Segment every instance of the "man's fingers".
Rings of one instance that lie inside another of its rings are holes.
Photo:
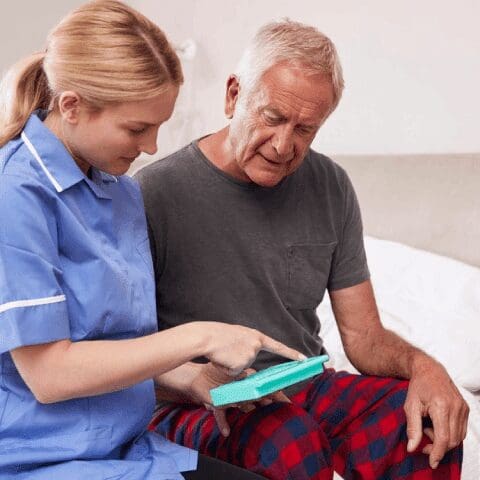
[[[264,335],[262,339],[262,350],[279,355],[292,360],[305,360],[307,357],[301,353],[265,335]]]
[[[426,455],[430,455],[431,452],[433,448],[433,444],[428,444],[422,449],[422,453]]]
[[[450,415],[450,438],[449,449],[453,448],[457,446],[465,439],[467,430],[468,422],[469,409],[467,404],[462,399],[459,402],[458,406]]]
[[[288,403],[292,403],[290,399],[281,391],[277,391],[265,397],[261,398],[258,402],[261,406],[265,406],[270,404],[274,402]]]
[[[244,413],[248,413],[256,409],[256,407],[254,403],[248,402],[249,403],[244,403],[239,405],[238,408]]]
[[[432,443],[426,444],[422,450],[422,453],[429,456],[433,448],[434,434],[434,432],[432,428],[425,428],[423,431],[425,435],[429,438]]]
[[[430,410],[429,414],[431,418],[433,425],[434,437],[432,450],[429,457],[430,467],[435,470],[448,449],[450,435],[449,428],[449,419],[448,410],[440,407]]]
[[[463,420],[462,425],[461,437],[462,441],[465,440],[467,434],[468,422],[469,413],[469,409],[468,405],[465,404],[464,411],[464,416]]]
[[[281,391],[277,391],[268,396],[274,401],[277,402],[289,403],[292,403],[290,399]]]
[[[217,424],[223,436],[227,437],[228,436],[230,432],[230,428],[227,421],[226,416],[226,410],[222,410],[214,408],[213,407],[212,411]]]
[[[451,442],[450,448],[453,448],[461,443],[465,439],[467,432],[469,412],[469,407],[459,391],[456,385],[453,385],[456,391],[457,397],[453,411],[450,415],[450,435],[452,436],[454,431],[456,433],[455,442]]]
[[[464,420],[460,418],[460,412],[456,413],[452,412],[451,411],[449,419],[449,432],[450,434],[447,449],[455,448],[462,440],[462,420]]]
[[[417,402],[411,403],[405,406],[406,419],[407,423],[407,439],[408,437],[407,451],[411,452],[415,451],[418,447],[421,441],[423,433],[422,430],[422,412],[421,405]]]
[[[432,428],[426,428],[423,430],[426,436],[433,442],[434,440],[434,432]]]

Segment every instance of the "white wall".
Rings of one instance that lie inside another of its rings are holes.
[[[478,29],[480,2],[476,0],[405,0],[401,1],[363,0],[183,0],[163,2],[155,0],[128,0],[158,23],[178,45],[190,37],[198,44],[195,59],[183,61],[187,80],[182,92],[176,115],[160,134],[160,154],[164,154],[195,137],[224,126],[223,107],[224,85],[227,75],[232,71],[245,45],[260,25],[269,20],[285,16],[317,26],[334,40],[341,56],[347,86],[341,104],[321,130],[313,146],[327,154],[350,153],[419,153],[480,152],[480,139],[477,116],[480,111],[480,35]],[[29,1],[25,2],[2,2],[0,38],[0,71],[20,56],[44,47],[45,34],[65,13],[84,2],[77,0],[48,0],[44,2]]]
[[[139,0],[131,2],[159,23],[176,43],[190,37],[198,43],[197,58],[186,67],[195,71],[195,87],[185,84],[190,97],[187,109],[194,111],[196,122],[187,132],[199,135],[221,127],[224,123],[223,114],[224,83],[227,75],[232,71],[246,43],[260,25],[269,20],[285,16],[315,25],[331,37],[336,44],[343,63],[346,88],[341,104],[319,133],[313,146],[326,153],[387,153],[480,152],[480,137],[477,116],[480,111],[480,34],[478,28],[480,5],[479,0],[410,0],[396,1],[374,0],[213,0],[179,0],[168,3],[168,9],[155,0]],[[169,132],[163,139],[168,145],[171,140]]]
[[[42,1],[30,0],[1,0],[0,9],[0,72],[4,72],[10,65],[26,55],[45,49],[45,41],[49,30],[67,13],[74,8],[85,2],[81,0],[46,0]]]

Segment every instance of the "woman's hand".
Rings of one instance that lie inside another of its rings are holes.
[[[256,408],[256,404],[263,405],[267,405],[273,402],[285,402],[290,403],[290,401],[284,393],[280,391],[264,397],[254,402],[244,402],[228,405],[218,408],[213,406],[210,394],[210,390],[233,380],[231,376],[226,373],[224,369],[211,363],[199,366],[197,375],[192,380],[189,390],[189,395],[194,403],[203,404],[207,409],[212,411],[218,426],[224,436],[229,436],[230,430],[226,417],[226,408],[236,407],[244,412],[248,412]],[[252,369],[247,369],[234,379],[241,379],[256,372]]]
[[[203,355],[207,357],[212,363],[224,369],[226,374],[231,377],[235,377],[249,367],[254,361],[259,351],[264,350],[284,357],[293,360],[304,360],[306,357],[299,352],[289,347],[254,329],[239,325],[233,325],[216,322],[195,322],[206,340]]]

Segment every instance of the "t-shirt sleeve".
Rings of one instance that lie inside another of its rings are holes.
[[[363,229],[360,209],[357,197],[352,184],[346,173],[342,169],[343,175],[343,209],[342,222],[339,227],[339,241],[334,251],[328,283],[328,289],[331,291],[349,287],[356,285],[370,278],[364,245],[363,236]]]
[[[70,328],[65,295],[61,288],[62,270],[57,239],[57,222],[54,212],[54,193],[23,178],[5,174],[0,177],[0,354],[21,346],[52,342],[70,337]]]

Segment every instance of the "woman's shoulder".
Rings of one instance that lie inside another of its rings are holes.
[[[38,191],[54,191],[50,182],[46,181],[45,172],[43,172],[39,165],[35,164],[35,160],[20,137],[17,137],[0,148],[0,181],[3,187],[29,188]],[[2,188],[2,195],[6,192]]]
[[[54,205],[57,194],[50,182],[45,181],[40,170],[35,168],[22,141],[12,140],[0,149],[0,215],[4,219],[8,211],[15,213],[25,209],[46,210],[50,210]]]
[[[8,142],[0,148],[0,174],[9,173],[12,171],[18,172],[20,167],[26,163],[27,159],[26,153],[22,146],[23,146],[23,142],[19,136]]]
[[[0,172],[0,218],[2,222],[9,218],[13,221],[17,221],[22,214],[29,212],[28,216],[32,217],[40,215],[44,217],[55,215],[57,200],[57,193],[38,179],[31,175],[27,175],[23,172]]]

